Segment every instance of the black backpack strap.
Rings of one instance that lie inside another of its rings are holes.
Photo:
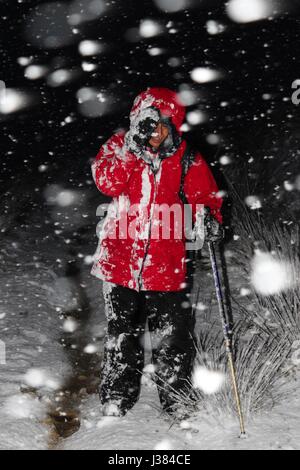
[[[184,154],[181,161],[182,167],[181,179],[179,192],[179,196],[182,201],[184,204],[188,204],[188,201],[186,196],[184,192],[184,188],[185,178],[187,174],[189,169],[195,160],[196,155],[196,151],[191,148],[189,144],[187,144]]]

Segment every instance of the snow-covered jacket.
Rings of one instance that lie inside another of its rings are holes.
[[[113,135],[101,148],[92,165],[93,177],[98,188],[103,194],[113,197],[99,235],[99,245],[94,258],[92,274],[101,279],[136,290],[163,291],[179,291],[185,287],[186,267],[186,255],[184,230],[178,235],[178,217],[170,215],[168,223],[157,207],[184,207],[179,194],[182,169],[181,161],[187,145],[180,130],[185,117],[185,107],[179,102],[177,93],[164,88],[150,88],[136,97],[130,116],[131,126],[144,109],[154,107],[159,110],[161,115],[168,119],[171,126],[176,132],[177,146],[171,155],[163,151],[161,156],[156,154],[149,148],[143,158],[129,150],[126,141],[127,131],[121,131]],[[199,152],[196,157],[185,178],[184,191],[193,212],[194,221],[197,203],[208,206],[216,219],[221,223],[222,219],[220,211],[222,200],[218,195],[218,187],[207,164]],[[169,227],[168,235],[158,235],[167,222]],[[151,162],[151,157],[157,164],[155,172]]]

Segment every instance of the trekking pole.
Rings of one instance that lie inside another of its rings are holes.
[[[228,322],[224,305],[224,299],[221,285],[221,281],[218,268],[216,256],[215,247],[213,242],[208,242],[210,257],[213,273],[216,291],[217,298],[219,307],[219,311],[222,323],[225,342],[226,350],[227,355],[229,363],[233,387],[239,420],[240,423],[241,437],[242,438],[246,437],[245,425],[243,413],[241,405],[241,400],[237,382],[237,376],[233,357],[231,336],[230,331],[230,327]]]

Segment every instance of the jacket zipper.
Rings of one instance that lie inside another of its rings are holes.
[[[152,208],[150,208],[150,215],[148,221],[149,223],[148,238],[146,247],[145,252],[142,263],[138,279],[139,290],[141,290],[142,286],[142,275],[144,267],[145,262],[147,257],[150,245],[150,240],[152,228]],[[155,170],[152,164],[151,166],[154,176],[154,195],[152,205],[156,204],[155,203],[157,192],[157,183],[156,176],[160,168],[160,166],[156,169]]]

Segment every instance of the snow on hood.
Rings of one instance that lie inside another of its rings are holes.
[[[170,118],[180,136],[182,133],[180,129],[185,118],[186,111],[184,105],[180,101],[179,95],[175,92],[166,88],[149,88],[142,92],[135,98],[132,109],[130,113],[130,119],[131,123],[135,122],[139,117],[140,114],[145,112],[145,108],[153,107],[158,108],[163,118],[164,117]]]

